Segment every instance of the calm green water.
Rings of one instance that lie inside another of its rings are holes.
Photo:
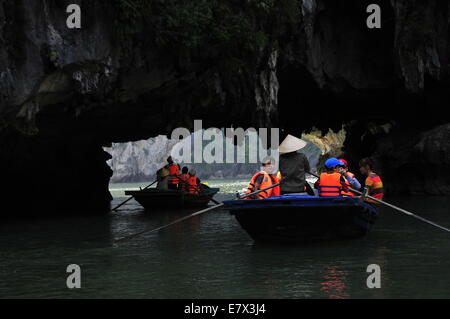
[[[87,218],[57,218],[29,221],[4,221],[0,226],[0,297],[5,298],[303,298],[450,298],[450,235],[411,218],[389,210],[383,210],[383,216],[372,233],[368,237],[358,240],[300,246],[256,245],[226,211],[218,210],[174,226],[158,233],[148,234],[120,244],[114,244],[113,239],[149,228],[155,228],[192,212],[167,211],[145,214],[136,202],[132,201],[120,211],[107,216]],[[450,198],[410,197],[406,198],[388,198],[391,202],[444,225],[450,226]],[[82,271],[82,288],[78,290],[66,289],[66,267],[70,264],[79,264]],[[366,284],[368,264],[379,264],[382,270],[381,289],[367,289]],[[211,182],[210,186],[220,186],[226,191],[218,195],[217,200],[230,199],[234,190],[244,187],[246,182],[234,183],[226,182]],[[120,196],[121,188],[134,188],[138,185],[114,185],[116,196]],[[116,197],[113,204],[121,203],[122,198]]]

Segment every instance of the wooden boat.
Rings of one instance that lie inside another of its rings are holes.
[[[133,196],[137,202],[141,205],[148,211],[155,209],[166,208],[197,208],[206,207],[214,195],[219,192],[220,188],[210,188],[205,185],[202,185],[202,192],[199,194],[191,194],[176,190],[161,190],[154,188],[135,191],[126,191],[125,194],[128,195]]]
[[[348,197],[321,197],[289,194],[260,200],[233,200],[224,202],[224,207],[234,215],[242,227],[255,241],[286,242],[312,242],[326,240],[355,238],[364,236],[371,230],[378,216],[378,210],[371,205],[356,198]]]

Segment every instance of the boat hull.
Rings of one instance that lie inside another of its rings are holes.
[[[262,200],[241,201],[227,201],[224,206],[234,215],[241,226],[255,241],[305,243],[329,240],[357,238],[366,235],[372,228],[378,216],[378,211],[370,205],[353,198],[321,198],[310,196],[296,196],[286,195]]]
[[[149,189],[137,191],[126,191],[125,194],[128,195],[133,196],[136,201],[148,211],[166,209],[178,209],[199,208],[206,207],[212,198],[220,189],[209,188],[208,191],[200,195],[198,194],[188,194],[181,191],[173,190],[165,190]]]

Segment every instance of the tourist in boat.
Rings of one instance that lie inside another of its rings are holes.
[[[361,186],[360,182],[356,179],[355,175],[349,171],[348,162],[344,159],[339,159],[339,161],[343,164],[341,165],[340,166],[339,171],[344,177],[346,181],[347,188],[352,188],[356,190],[360,190]],[[348,191],[342,191],[342,195],[345,196],[355,196],[354,192],[353,194],[350,190]]]
[[[368,195],[377,199],[382,200],[384,195],[384,190],[383,183],[379,175],[375,173],[373,169],[374,165],[373,160],[369,158],[365,158],[360,160],[359,165],[361,174],[367,177],[365,182],[365,186],[369,189]],[[380,205],[376,201],[366,198],[365,201],[376,206]]]
[[[310,195],[314,195],[314,192],[306,181],[305,173],[310,171],[310,165],[308,159],[305,154],[298,152],[308,144],[304,141],[291,135],[288,135],[279,147],[280,159],[279,167],[280,169],[280,173],[277,177],[282,177],[280,188],[281,194],[300,193],[304,193],[305,191]]]
[[[179,164],[174,163],[173,159],[170,155],[167,159],[168,164],[164,167],[169,170],[169,178],[168,185],[169,189],[173,189],[174,190],[178,189],[178,186],[180,182],[179,178],[178,178],[180,174],[180,168]]]
[[[187,188],[189,178],[192,177],[189,175],[189,171],[188,167],[184,166],[181,171],[181,175],[179,177],[179,189],[184,191],[187,192],[188,190],[188,186]]]
[[[268,157],[262,161],[261,167],[261,171],[255,174],[252,178],[247,189],[246,193],[249,194],[257,191],[263,189],[267,188],[275,184],[279,183],[278,178],[273,174],[275,170],[275,161],[272,157]],[[274,196],[280,196],[280,185],[275,187],[250,196],[244,199],[262,199]]]
[[[200,179],[196,176],[196,171],[193,169],[189,171],[189,177],[187,181],[186,187],[186,191],[189,193],[194,194],[198,194],[200,191],[200,187],[201,183]]]
[[[156,188],[160,190],[168,190],[169,170],[166,168],[161,168],[161,169],[157,171],[157,184]]]
[[[315,187],[319,192],[319,196],[323,197],[330,196],[342,196],[342,192],[348,192],[348,187],[346,184],[346,180],[339,171],[339,168],[344,164],[335,158],[330,158],[325,162],[326,172],[321,174],[319,180],[315,183]]]

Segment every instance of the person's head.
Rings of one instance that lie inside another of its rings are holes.
[[[167,162],[170,164],[173,164],[174,162],[172,158],[172,156],[170,156],[167,158]]]
[[[339,159],[339,160],[342,164],[340,166],[341,170],[343,170],[345,172],[349,171],[348,170],[348,162],[344,159]]]
[[[189,173],[189,175],[194,176],[196,176],[196,171],[193,169],[191,169]]]
[[[328,173],[334,173],[338,172],[339,167],[343,164],[337,159],[335,158],[331,158],[327,160],[324,165]]]
[[[372,171],[374,166],[373,161],[371,158],[364,158],[359,161],[360,170],[361,174],[366,175],[367,175]]]
[[[261,167],[262,165],[262,170],[269,174],[270,174],[274,173],[275,165],[275,161],[273,157],[266,157],[262,162]]]
[[[187,174],[189,171],[188,167],[184,166],[182,169],[182,174]]]

